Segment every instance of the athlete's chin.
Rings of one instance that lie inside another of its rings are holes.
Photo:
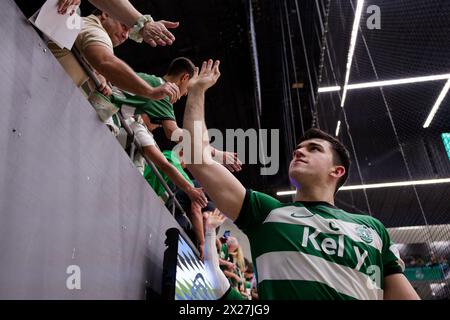
[[[300,166],[296,165],[289,167],[289,175],[290,177],[295,179],[297,178],[301,178],[302,176],[309,175],[308,172],[307,168]]]
[[[317,176],[313,174],[308,170],[301,169],[297,168],[293,169],[295,170],[290,170],[289,175],[291,181],[295,181],[296,184],[299,185],[307,184],[312,181],[314,181],[317,177]]]

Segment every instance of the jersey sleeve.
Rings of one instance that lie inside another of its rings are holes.
[[[248,189],[245,196],[243,204],[238,219],[236,219],[235,223],[242,231],[247,232],[251,232],[255,228],[262,224],[270,212],[275,208],[279,207],[280,202],[272,197],[266,194]]]
[[[393,274],[399,273],[403,273],[405,269],[405,265],[402,259],[401,259],[399,251],[395,243],[392,241],[388,232],[382,223],[378,221],[380,235],[382,239],[383,243],[382,252],[382,260],[384,273],[384,277]]]
[[[220,298],[217,300],[247,300],[235,289],[230,286],[225,294]]]
[[[174,110],[172,104],[168,101],[168,97],[161,100],[149,100],[147,104],[143,108],[143,112],[147,114],[150,118],[151,122],[155,124],[161,124],[165,120],[169,120],[176,121]]]
[[[161,124],[163,120],[171,120],[176,121],[176,119],[174,111],[173,106],[170,102],[169,98],[167,96],[163,99],[159,100],[147,100],[147,102],[142,108],[142,112],[146,113],[150,118],[151,122],[155,124]],[[144,73],[137,73],[137,75],[147,82],[150,86],[155,87],[159,87],[162,83],[158,77]]]

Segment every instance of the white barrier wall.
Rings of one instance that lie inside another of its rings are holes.
[[[0,299],[143,299],[146,282],[156,292],[160,291],[164,250],[165,230],[179,226],[134,167],[132,163],[105,126],[99,122],[97,116],[12,0],[0,1],[0,28],[2,35],[2,48],[0,52],[0,186]]]

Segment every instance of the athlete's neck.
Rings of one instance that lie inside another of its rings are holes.
[[[177,77],[169,75],[167,75],[167,74],[162,77],[166,82],[168,82],[177,83],[178,81],[178,79],[176,79]]]
[[[178,77],[170,75],[166,75],[161,78],[166,82],[170,82],[176,84],[179,88],[180,86],[180,79]]]
[[[328,187],[315,185],[311,187],[304,187],[297,189],[294,201],[317,201],[326,202],[334,206],[334,188],[332,189]]]

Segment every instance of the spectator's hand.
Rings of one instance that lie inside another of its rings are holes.
[[[231,270],[229,271],[234,271],[236,269],[236,265],[235,264],[231,262],[227,262],[226,268],[227,267],[229,269]]]
[[[238,172],[242,170],[242,163],[238,158],[236,153],[224,151],[216,150],[215,153],[214,159],[218,162],[226,167],[229,171],[234,172]]]
[[[192,203],[196,203],[202,208],[206,206],[207,204],[207,199],[204,193],[202,188],[190,188],[186,193],[190,199]]]
[[[72,10],[70,13],[71,16],[75,11],[74,7],[78,7],[80,5],[81,1],[82,0],[59,0],[57,6],[57,12],[60,14],[65,14],[70,7]]]
[[[100,74],[97,73],[96,76],[100,83],[100,86],[96,89],[100,92],[105,96],[109,97],[112,93],[112,89],[109,85],[105,77]]]
[[[198,246],[199,256],[200,260],[204,261],[204,245],[200,245]]]
[[[180,92],[178,87],[176,84],[169,82],[165,82],[164,84],[158,87],[153,88],[153,89],[149,95],[150,98],[154,100],[161,100],[168,96],[169,98],[170,103],[174,103],[180,99]]]
[[[188,90],[197,89],[205,91],[209,88],[215,84],[220,76],[219,66],[221,61],[217,60],[213,63],[213,60],[209,59],[208,62],[204,61],[201,68],[200,73],[198,67],[195,68],[193,77],[189,81],[188,86]]]
[[[203,213],[205,220],[205,230],[208,231],[212,231],[214,230],[221,225],[222,225],[225,220],[225,216],[221,214],[217,207],[214,211],[210,212],[205,212]]]
[[[145,42],[149,43],[152,47],[156,47],[158,45],[162,46],[171,45],[175,40],[174,35],[167,29],[172,29],[178,27],[179,23],[177,22],[172,22],[163,20],[159,20],[161,21],[149,22],[145,23],[145,24],[141,31],[141,34]]]

